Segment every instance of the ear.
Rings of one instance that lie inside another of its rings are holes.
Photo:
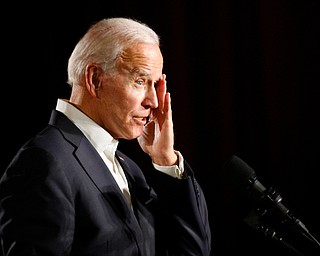
[[[101,85],[101,82],[100,77],[102,73],[102,71],[100,67],[94,64],[91,64],[86,67],[85,77],[86,81],[86,87],[91,96],[96,97],[97,97],[97,92],[99,89]]]

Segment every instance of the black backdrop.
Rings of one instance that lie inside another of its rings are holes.
[[[9,4],[2,8],[2,130],[3,134],[1,170],[5,168],[23,142],[47,124],[51,110],[55,106],[57,97],[69,97],[69,89],[65,82],[67,59],[75,44],[93,22],[105,17],[122,16],[136,18],[150,25],[161,37],[169,91],[172,95],[177,149],[181,151],[193,168],[207,196],[213,237],[213,255],[226,255],[234,251],[248,255],[269,255],[275,253],[291,254],[289,250],[248,227],[240,217],[238,205],[223,178],[223,165],[232,154],[237,155],[253,168],[264,185],[275,187],[280,192],[284,203],[306,226],[314,237],[320,239],[318,176],[319,172],[319,84],[319,17],[320,1],[263,0],[259,1],[170,1],[105,1],[91,0],[86,3],[66,1],[58,4],[53,1],[40,4]],[[145,166],[148,160],[139,150],[135,141],[121,143],[120,147],[126,153],[132,151],[132,157]]]

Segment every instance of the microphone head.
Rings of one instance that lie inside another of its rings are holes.
[[[226,176],[226,178],[230,180],[230,182],[240,190],[246,189],[249,187],[247,186],[252,186],[252,184],[257,178],[255,171],[242,160],[238,157],[234,155],[231,156],[231,157],[226,163],[224,167],[224,173]]]
[[[257,177],[255,171],[242,160],[238,157],[233,154],[225,164],[223,168],[223,174],[222,174],[225,193],[228,199],[233,206],[232,207],[235,211],[239,212],[239,217],[243,218],[247,215],[252,208],[252,204],[257,200],[253,199],[260,196],[256,194],[255,187],[254,187],[257,181]]]

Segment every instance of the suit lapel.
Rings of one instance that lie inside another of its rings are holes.
[[[132,210],[130,208],[125,198],[113,177],[106,165],[87,139],[83,139],[81,143],[75,153],[77,158],[92,181],[101,192],[106,199],[112,206],[114,210],[123,221],[139,240],[142,238],[139,225]]]
[[[141,209],[153,203],[157,196],[147,183],[144,176],[140,173],[140,168],[138,173],[137,171],[134,176],[132,172],[132,166],[131,168],[126,160],[125,161],[126,157],[119,151],[116,151],[116,156],[122,167],[126,176],[130,190],[132,203],[137,207]],[[144,206],[140,207],[140,205],[141,204]]]
[[[114,211],[128,228],[135,237],[136,241],[140,241],[138,244],[142,241],[143,238],[141,230],[133,212],[130,208],[124,196],[105,163],[97,152],[88,140],[83,134],[66,116],[53,109],[49,124],[59,129],[64,135],[64,136],[69,143],[75,146],[75,157],[87,174],[89,178],[95,185],[109,203]]]

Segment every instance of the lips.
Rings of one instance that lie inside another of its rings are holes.
[[[134,117],[134,118],[139,125],[146,125],[148,123],[149,117],[148,116],[146,117]]]

